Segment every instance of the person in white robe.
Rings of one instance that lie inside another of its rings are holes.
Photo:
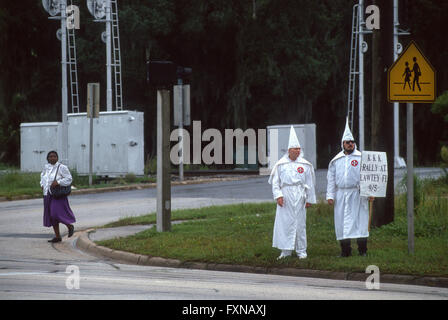
[[[315,190],[315,179],[314,168],[312,164],[303,158],[299,141],[293,127],[291,125],[288,147],[288,152],[274,165],[268,182],[272,185],[273,197],[277,202],[276,213],[273,232],[273,247],[280,249],[281,253],[278,260],[289,256],[295,251],[300,260],[307,258],[306,216],[306,209],[316,203]]]
[[[340,241],[341,249],[341,257],[346,257],[351,256],[351,239],[357,239],[358,251],[361,256],[367,255],[367,240],[369,236],[368,228],[369,218],[368,200],[373,201],[373,197],[369,198],[360,196],[360,178],[361,152],[357,150],[353,135],[350,130],[347,117],[346,125],[341,143],[342,150],[330,161],[327,176],[327,188],[326,199],[329,204],[334,206],[334,219],[336,239]]]

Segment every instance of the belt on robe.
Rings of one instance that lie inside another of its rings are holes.
[[[358,186],[354,186],[356,187],[337,187],[337,190],[344,190],[348,191],[353,190],[359,190],[360,187]]]
[[[295,184],[283,184],[282,187],[300,186],[306,189],[307,190],[311,188],[306,184],[301,183],[297,183]]]

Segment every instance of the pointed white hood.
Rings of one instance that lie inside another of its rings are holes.
[[[288,163],[292,161],[289,157],[289,153],[287,151],[286,154],[281,158],[276,163],[271,171],[271,172],[270,176],[268,180],[269,184],[272,184],[272,180],[275,172],[276,172],[278,166],[281,165]],[[288,146],[288,150],[291,148],[301,148],[300,144],[295,131],[292,125],[291,124]],[[303,158],[303,150],[301,150],[299,157],[294,161],[296,162],[308,165],[312,168],[313,180],[314,178],[314,168],[312,164],[310,162]]]
[[[345,128],[341,141],[341,147],[342,151],[337,154],[330,162],[330,163],[344,156],[345,155],[344,152],[343,141],[353,141],[355,140],[351,131],[349,127],[348,118],[347,116],[346,120],[346,124]],[[355,142],[354,148],[353,155],[361,155],[361,152],[357,150],[357,146]]]
[[[349,127],[348,116],[346,119],[346,124],[344,132],[342,138],[341,142],[341,146],[343,145],[343,141],[353,141],[355,140],[351,131]]]
[[[290,132],[288,145],[288,149],[293,148],[301,148],[300,144],[295,131],[292,125],[290,128]]]

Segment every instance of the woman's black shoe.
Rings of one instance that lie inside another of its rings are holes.
[[[63,240],[60,238],[54,237],[53,239],[49,240],[48,241],[48,242],[53,243],[61,242]]]
[[[73,225],[69,225],[68,228],[68,237],[71,237],[73,235],[74,231],[74,227]]]

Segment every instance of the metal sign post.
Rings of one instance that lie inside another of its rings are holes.
[[[413,40],[388,70],[388,85],[387,89],[389,102],[407,102],[407,211],[408,233],[408,253],[414,254],[414,191],[413,144],[413,103],[427,103],[434,102],[436,97],[436,71]]]
[[[178,68],[170,61],[151,61],[147,60],[147,81],[150,86],[157,88],[157,207],[156,226],[158,232],[170,231],[171,227],[171,175],[170,168],[171,168],[170,149],[170,89],[176,82],[176,77]],[[191,73],[191,69],[181,68],[181,73]]]
[[[87,117],[90,118],[89,146],[89,186],[93,185],[92,184],[93,166],[93,128],[94,118],[99,118],[99,111],[100,91],[100,87],[99,83],[88,83],[87,92],[88,99],[87,100]]]
[[[179,173],[179,177],[180,181],[184,181],[184,177],[183,158],[183,143],[184,145],[183,136],[183,121],[184,123],[183,114],[183,84],[182,79],[178,79],[178,84],[180,93],[179,94],[180,96],[178,100],[180,113],[179,111],[180,118],[179,121],[179,128],[180,148],[180,154]]]
[[[408,252],[412,254],[414,253],[414,186],[413,151],[413,103],[407,103],[407,211],[408,233]]]
[[[179,127],[179,177],[180,181],[184,181],[184,154],[183,150],[184,144],[183,136],[184,126],[189,126],[191,122],[190,109],[190,85],[184,85],[182,79],[178,79],[178,85],[173,86],[173,93],[174,125]]]
[[[170,158],[170,91],[165,89],[161,90],[157,90],[157,219],[156,226],[158,232],[170,231],[171,227],[171,203]]]

